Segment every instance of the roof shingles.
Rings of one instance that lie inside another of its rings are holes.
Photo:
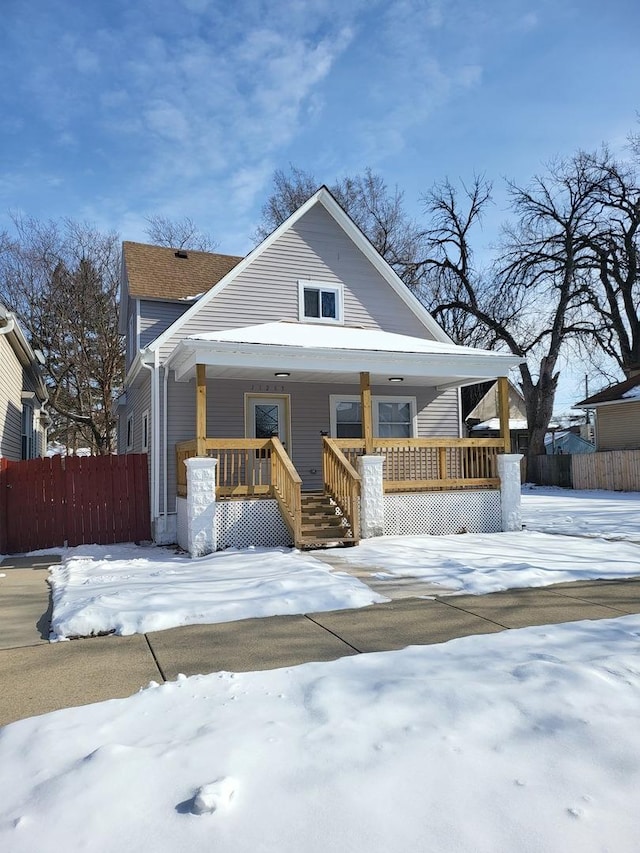
[[[129,293],[131,297],[145,299],[181,300],[194,298],[209,290],[243,259],[242,257],[197,251],[188,249],[180,252],[184,257],[177,256],[177,249],[127,241],[123,242],[123,255],[128,279]]]

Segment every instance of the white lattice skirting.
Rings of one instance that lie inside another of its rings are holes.
[[[293,543],[288,529],[281,516],[277,501],[268,499],[244,500],[224,501],[216,503],[215,516],[216,537],[218,550],[229,548],[246,548],[252,546],[275,547],[290,547]],[[186,499],[177,498],[177,537],[179,546],[188,551],[186,507]]]
[[[250,546],[277,547],[290,547],[293,543],[288,529],[283,520],[276,500],[266,499],[244,500],[222,501],[217,503],[215,519],[218,549],[231,548],[245,548]]]
[[[502,529],[501,520],[500,490],[480,490],[422,493],[389,494],[384,496],[385,510],[385,535],[443,535],[470,532],[498,532]]]

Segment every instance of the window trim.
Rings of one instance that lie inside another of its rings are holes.
[[[298,279],[298,296],[299,322],[339,324],[344,324],[344,314],[343,285],[339,282],[324,282],[316,280],[312,280]],[[306,289],[313,289],[318,291],[321,295],[323,291],[334,293],[336,298],[336,317],[310,317],[305,314],[304,305],[304,293]]]
[[[142,443],[142,452],[148,453],[149,449],[149,411],[148,409],[142,412],[142,435],[141,439]]]
[[[22,400],[21,421],[21,456],[22,460],[30,460],[36,458],[35,451],[36,445],[35,410],[32,400]]]
[[[415,396],[403,395],[372,395],[372,426],[374,437],[379,439],[379,411],[378,404],[385,402],[408,403],[410,407],[410,438],[416,438],[418,433],[417,412],[417,400]],[[351,395],[329,394],[330,408],[330,436],[335,439],[337,432],[337,404],[341,402],[354,402],[362,400],[360,395]]]
[[[134,413],[132,412],[127,415],[126,424],[125,441],[125,445],[126,451],[132,451],[134,446]]]

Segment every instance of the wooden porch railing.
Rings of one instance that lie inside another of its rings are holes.
[[[360,476],[333,439],[323,437],[323,472],[324,488],[333,498],[345,517],[356,541],[360,538]]]
[[[496,458],[504,448],[503,439],[466,439],[442,438],[385,439],[374,438],[373,453],[385,456],[383,475],[385,492],[397,492],[448,489],[494,488],[499,487]],[[364,439],[333,439],[335,444],[354,466],[357,457],[364,454]]]
[[[290,530],[295,546],[299,547],[302,542],[301,489],[302,480],[278,437],[274,437],[270,440],[271,450],[271,479],[272,493],[277,500],[283,517]]]
[[[295,544],[299,543],[301,535],[301,479],[278,438],[268,439],[206,439],[204,443],[206,455],[217,458],[216,475],[216,496],[220,498],[270,496],[278,501],[284,520],[290,528]],[[197,445],[195,440],[176,443],[176,480],[178,496],[187,496],[186,458],[197,456]]]

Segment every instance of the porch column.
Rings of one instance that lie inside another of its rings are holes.
[[[201,457],[206,456],[206,448],[205,443],[207,435],[206,410],[206,366],[198,363],[196,366],[196,456]]]
[[[363,436],[365,444],[365,455],[369,455],[373,453],[372,407],[371,399],[370,380],[370,372],[360,372],[360,379],[361,409]]]
[[[500,436],[503,440],[504,444],[504,448],[503,452],[508,455],[511,451],[511,440],[509,426],[509,387],[507,377],[499,377],[497,381],[498,383],[498,406],[500,426]]]
[[[384,492],[383,469],[385,457],[378,455],[357,457],[357,469],[361,479],[360,518],[361,535],[364,539],[384,535]]]
[[[522,454],[510,454],[504,453],[497,456],[498,473],[500,478],[500,490],[502,525],[502,532],[522,530],[521,509],[521,476],[520,462],[523,457]]]
[[[198,557],[206,555],[215,551],[217,546],[215,526],[216,491],[216,468],[218,459],[209,457],[200,458],[192,457],[184,461],[187,471],[187,546],[191,557]]]

